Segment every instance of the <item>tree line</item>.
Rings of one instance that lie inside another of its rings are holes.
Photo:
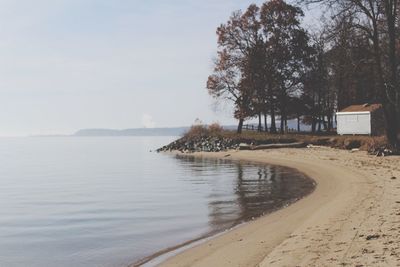
[[[258,118],[259,128],[272,133],[284,132],[289,119],[297,118],[299,127],[301,120],[310,125],[313,132],[333,130],[334,124],[334,112],[353,104],[382,103],[386,120],[386,131],[388,139],[394,147],[398,146],[398,135],[400,124],[400,87],[398,79],[399,71],[400,38],[399,11],[398,0],[299,0],[295,5],[289,4],[282,0],[270,0],[259,6],[252,4],[244,11],[234,11],[226,23],[220,25],[217,30],[218,50],[214,63],[214,69],[207,81],[208,92],[214,97],[231,101],[234,106],[234,116],[239,122],[237,132],[241,132],[245,119]],[[304,16],[302,7],[317,5],[324,10],[325,18],[317,30],[309,31],[303,27],[301,21]],[[270,126],[266,124],[270,117]]]

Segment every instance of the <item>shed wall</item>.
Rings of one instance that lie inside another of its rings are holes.
[[[371,114],[369,113],[347,113],[343,114],[337,113],[337,130],[338,134],[343,135],[361,134],[366,135],[370,135],[371,133]]]

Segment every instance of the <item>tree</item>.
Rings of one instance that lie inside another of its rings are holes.
[[[399,52],[397,45],[399,41],[398,0],[304,0],[299,2],[308,4],[317,3],[324,3],[332,13],[333,17],[344,16],[353,16],[355,19],[351,21],[351,27],[362,31],[372,45],[375,81],[375,86],[379,95],[379,99],[382,103],[384,108],[386,120],[386,133],[389,141],[394,148],[399,149],[399,143],[398,136],[400,124],[400,87],[398,82],[399,60]]]
[[[275,118],[278,113],[281,119],[280,129],[282,133],[287,126],[289,97],[301,97],[301,79],[305,70],[305,63],[312,49],[308,46],[309,38],[307,32],[300,26],[300,19],[304,14],[300,8],[290,5],[282,0],[273,0],[263,4],[260,9],[257,5],[250,5],[244,13],[237,11],[233,13],[227,23],[221,25],[217,30],[219,50],[215,64],[214,72],[208,79],[207,87],[211,95],[217,98],[223,97],[232,100],[235,104],[235,116],[239,121],[238,133],[245,118],[259,117],[259,129],[262,129],[262,116],[264,116],[265,129],[267,130],[267,116],[271,116],[271,125],[270,130],[272,134],[276,132]]]
[[[260,59],[259,53],[260,49],[259,26],[257,19],[259,8],[255,5],[251,5],[243,15],[240,11],[234,12],[229,20],[226,24],[222,24],[217,30],[218,42],[219,49],[218,58],[215,63],[214,74],[208,78],[207,87],[210,94],[217,98],[223,96],[228,99],[232,100],[235,104],[234,117],[239,120],[238,133],[241,133],[244,119],[254,116],[255,106],[254,95],[260,85],[260,70],[258,62]]]
[[[364,32],[356,28],[352,27],[353,21],[356,19],[349,15],[336,17],[330,26],[328,25],[327,41],[329,41],[330,48],[326,55],[330,74],[330,80],[337,96],[337,109],[340,110],[352,104],[361,104],[375,102],[379,102],[379,99],[376,88],[376,77],[374,69],[374,59],[373,50],[369,39]]]
[[[294,94],[300,95],[297,85],[301,82],[302,73],[304,72],[304,63],[309,54],[310,50],[308,43],[309,39],[307,33],[301,26],[300,19],[304,14],[300,8],[288,4],[282,0],[273,0],[263,4],[261,10],[261,23],[264,36],[266,50],[265,54],[269,57],[265,62],[270,65],[265,68],[271,73],[268,78],[272,81],[267,90],[270,97],[270,103],[274,109],[274,97],[272,96],[276,91],[276,97],[279,107],[281,118],[280,130],[283,132],[287,121],[287,115],[288,98]],[[271,109],[271,115],[274,116],[274,111]],[[275,90],[271,89],[274,85]]]
[[[243,122],[251,113],[248,105],[250,92],[248,92],[248,88],[244,87],[241,72],[234,58],[232,58],[226,50],[223,50],[218,53],[218,59],[216,60],[213,74],[208,77],[207,86],[210,95],[216,98],[223,98],[233,102],[235,107],[234,117],[239,120],[237,131],[238,133],[242,133]]]

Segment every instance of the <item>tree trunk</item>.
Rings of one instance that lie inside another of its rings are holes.
[[[271,121],[270,132],[272,133],[276,133],[276,125],[275,112],[274,107],[275,106],[271,105]]]
[[[377,71],[377,87],[379,88],[380,96],[384,109],[385,116],[386,122],[386,135],[389,142],[392,146],[396,147],[398,146],[397,133],[397,122],[395,117],[393,117],[395,110],[390,103],[391,100],[387,94],[388,93],[383,75],[383,71],[381,59],[381,52],[378,28],[378,23],[375,21],[373,21],[373,46],[374,52],[375,64]]]
[[[397,134],[398,136],[397,127],[397,118],[395,109],[393,107],[392,109],[390,105],[387,105],[384,109],[386,121],[386,124],[390,124],[391,125],[386,127],[386,135],[390,144],[394,147],[393,148],[397,149],[399,148],[398,143],[398,139]]]
[[[328,129],[328,125],[326,119],[325,121],[325,116],[322,117],[322,121],[324,128],[324,130],[327,131]]]
[[[244,119],[239,119],[239,125],[238,123],[237,133],[240,134],[242,133],[243,123],[244,123]]]
[[[390,102],[386,112],[390,122],[387,126],[389,126],[388,133],[388,138],[390,142],[394,147],[394,148],[398,148],[398,143],[399,145],[397,134],[398,134],[399,98],[399,88],[397,80],[397,67],[398,69],[396,50],[396,27],[397,3],[390,1],[385,1],[386,5],[386,16],[388,29],[389,43],[389,51],[388,51],[390,67],[390,73],[391,71],[390,80],[391,80],[387,89],[388,90],[387,95],[392,98],[387,102]]]
[[[281,115],[280,122],[281,120],[280,127],[280,132],[283,134],[285,132],[285,128],[286,112],[286,97],[285,93],[281,93],[280,100],[280,105]],[[281,90],[283,90],[282,88]]]
[[[258,115],[259,121],[258,126],[258,130],[257,128],[258,132],[261,132],[262,130],[262,115],[261,111]]]
[[[315,133],[316,131],[316,120],[315,116],[312,116],[312,133]]]
[[[267,115],[266,111],[264,114],[264,118],[265,132],[268,132]]]
[[[285,111],[283,111],[283,114],[282,112],[281,117],[280,130],[282,134],[286,133],[287,127],[287,116]]]
[[[318,119],[318,132],[321,132],[321,116],[319,116]]]
[[[332,129],[332,116],[330,115],[329,114],[327,118],[328,122],[328,131],[330,132]]]
[[[288,131],[288,125],[287,120],[288,122],[287,117],[287,115],[285,115],[284,121],[285,133],[289,132]]]
[[[300,128],[300,115],[298,115],[297,118],[297,130],[299,133],[301,129]]]

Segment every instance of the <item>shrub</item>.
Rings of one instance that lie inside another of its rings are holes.
[[[221,135],[223,131],[223,127],[219,124],[218,123],[214,123],[208,126],[208,131],[209,135],[215,136],[219,136]]]
[[[222,136],[223,132],[223,127],[221,126],[217,123],[214,123],[208,126],[201,124],[196,124],[192,125],[188,131],[184,134],[184,138],[190,139],[194,138],[212,136]]]
[[[208,130],[206,126],[200,124],[198,125],[192,125],[190,128],[184,135],[185,138],[190,138],[203,137],[208,135]]]

